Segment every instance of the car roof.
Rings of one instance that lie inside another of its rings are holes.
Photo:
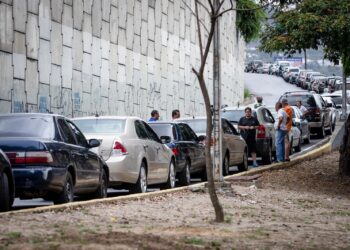
[[[118,119],[125,120],[129,119],[134,120],[142,120],[141,118],[134,116],[87,116],[85,117],[78,117],[70,119],[72,120],[80,120],[95,119],[99,120],[99,119],[103,120],[101,119]]]
[[[3,113],[5,114],[0,114],[0,116],[35,116],[52,117],[65,117],[63,116],[58,114],[42,113]]]

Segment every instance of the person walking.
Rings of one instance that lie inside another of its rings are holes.
[[[290,156],[291,147],[291,143],[290,139],[292,136],[292,121],[293,111],[291,107],[289,106],[288,101],[287,99],[282,99],[282,106],[284,110],[287,114],[287,124],[286,122],[287,133],[285,137],[285,161],[290,161],[289,154]]]
[[[277,118],[275,122],[274,126],[276,130],[275,138],[276,137],[275,141],[276,147],[276,155],[277,157],[276,162],[281,162],[285,161],[285,139],[287,132],[287,120],[288,116],[286,112],[282,109],[282,104],[283,103],[277,102],[275,106],[275,109],[277,113]]]
[[[179,119],[180,117],[180,111],[177,109],[176,109],[172,111],[172,120]]]
[[[151,113],[151,119],[150,117],[149,121],[152,122],[158,121],[160,116],[159,117],[159,112],[157,110],[153,110]]]
[[[258,120],[253,116],[252,115],[252,110],[250,107],[246,107],[245,110],[245,116],[240,118],[239,122],[238,123],[238,127],[242,136],[246,142],[248,149],[249,153],[250,153],[253,160],[253,167],[258,167],[258,165],[256,159],[256,130],[259,126],[260,125]]]

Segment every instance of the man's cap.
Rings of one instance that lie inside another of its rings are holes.
[[[288,104],[288,100],[285,98],[284,97],[281,101],[282,104]]]

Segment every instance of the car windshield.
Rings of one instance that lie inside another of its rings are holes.
[[[333,101],[336,105],[342,105],[342,96],[331,96],[331,97]]]
[[[299,69],[290,69],[290,72],[299,72]]]
[[[124,132],[125,126],[125,120],[123,119],[97,119],[91,118],[93,119],[88,119],[74,120],[74,122],[80,129],[83,133],[108,133],[119,134]]]
[[[159,137],[164,136],[168,136],[172,139],[174,139],[174,133],[173,126],[170,124],[165,124],[153,123],[149,123],[149,126],[156,132]]]
[[[54,132],[53,117],[49,116],[41,116],[43,115],[35,116],[31,116],[27,115],[21,116],[14,116],[8,115],[10,116],[0,116],[0,137],[37,137],[51,139],[54,137]]]
[[[231,122],[238,123],[241,117],[245,116],[245,114],[244,110],[226,110],[222,111],[222,118],[224,118]]]
[[[188,120],[182,121],[188,124],[192,129],[195,133],[206,133],[206,119],[191,119],[193,120]]]
[[[301,104],[307,108],[314,107],[316,107],[316,103],[314,97],[311,95],[291,95],[284,97],[288,100],[288,104],[292,106],[296,106],[296,102],[299,100],[303,103]]]

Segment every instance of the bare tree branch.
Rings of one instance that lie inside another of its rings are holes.
[[[208,0],[209,5],[212,13],[214,14],[214,8],[213,4],[211,0]]]
[[[182,0],[182,1],[185,5],[191,12],[193,15],[197,17],[197,15],[196,14],[186,2],[186,0]],[[202,25],[204,29],[205,29],[208,34],[209,32],[209,31],[204,23],[200,20],[199,21]]]
[[[197,31],[199,42],[200,51],[201,61],[203,61],[203,48],[202,39],[200,23],[200,19],[198,13],[199,13],[198,10],[198,2],[200,1],[196,0],[195,1],[195,11],[196,15],[197,25],[198,33]]]
[[[202,6],[209,15],[211,14],[211,13],[207,7],[208,6],[206,6],[200,1],[195,1],[199,3],[198,4]]]

